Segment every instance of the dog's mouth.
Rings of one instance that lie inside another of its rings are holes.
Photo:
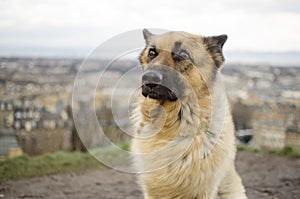
[[[142,76],[142,93],[144,97],[148,97],[153,99],[162,100],[176,101],[181,96],[183,88],[180,85],[180,81],[178,77],[178,73],[174,70],[171,70],[169,67],[165,66],[158,65],[152,66],[151,64]]]
[[[164,86],[157,84],[143,84],[142,87],[142,93],[144,97],[148,97],[153,99],[162,100],[176,101],[178,98],[174,92],[170,89]]]

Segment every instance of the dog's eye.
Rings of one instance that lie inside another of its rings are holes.
[[[187,52],[183,50],[183,52],[182,50],[179,54],[180,57],[186,60],[190,59],[190,57],[188,53]]]
[[[155,58],[157,55],[158,54],[154,48],[150,48],[148,53],[148,57],[151,59]]]
[[[183,50],[178,53],[173,53],[173,55],[174,61],[178,62],[186,60],[190,60],[190,57],[188,53],[184,50]]]

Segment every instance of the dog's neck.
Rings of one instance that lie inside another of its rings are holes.
[[[136,110],[133,119],[136,118],[135,124],[137,124],[136,128],[137,136],[143,139],[143,145],[147,146],[152,145],[151,150],[159,150],[170,144],[174,144],[179,142],[172,142],[172,140],[177,140],[182,143],[181,147],[188,147],[194,143],[201,147],[199,153],[199,157],[206,158],[216,144],[221,143],[220,139],[219,139],[223,130],[223,126],[226,121],[224,119],[229,110],[228,107],[226,97],[220,76],[218,73],[218,80],[209,90],[210,92],[205,93],[202,88],[193,92],[197,95],[186,95],[186,98],[173,102],[161,100],[156,100],[142,97],[140,105]],[[143,152],[148,152],[149,148],[144,147]]]
[[[173,102],[165,100],[156,100],[148,98],[143,99],[140,110],[142,114],[144,122],[143,126],[149,126],[149,128],[145,128],[150,130],[153,132],[145,132],[148,134],[155,134],[161,138],[159,139],[168,139],[173,138],[177,136],[194,136],[198,135],[202,132],[207,131],[209,126],[211,116],[211,98],[209,95],[205,95],[202,91],[202,97],[196,97],[197,95],[191,94],[180,100]]]
[[[150,136],[155,134],[157,136],[161,139],[169,139],[178,136],[196,136],[206,134],[208,138],[216,135],[222,127],[223,123],[222,121],[225,117],[226,98],[222,82],[218,73],[217,80],[211,88],[199,88],[188,94],[183,98],[173,102],[166,100],[157,100],[143,97],[140,109],[139,109],[142,115],[143,121],[140,122],[140,127],[144,129],[142,133],[146,133]]]

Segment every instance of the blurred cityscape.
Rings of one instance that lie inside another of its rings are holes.
[[[0,158],[16,156],[23,153],[35,155],[61,150],[70,151],[105,145],[104,138],[97,137],[97,125],[89,122],[94,115],[93,110],[95,106],[97,119],[107,137],[114,142],[124,141],[130,137],[121,131],[130,128],[127,112],[128,106],[125,95],[129,95],[128,87],[135,88],[140,82],[140,76],[139,71],[132,70],[139,65],[135,60],[119,60],[106,70],[95,91],[95,96],[86,95],[83,87],[79,99],[72,103],[72,92],[74,88],[74,80],[83,60],[79,59],[21,58],[6,58],[2,57],[0,63]],[[223,79],[232,108],[237,137],[240,143],[247,143],[254,147],[265,149],[280,149],[287,145],[300,148],[300,67],[290,67],[263,65],[226,64],[222,69]],[[81,75],[83,83],[87,87],[99,81],[99,76],[97,72],[105,69],[108,60],[92,60],[87,70],[83,71]],[[112,110],[111,99],[112,91],[107,85],[115,85],[127,72],[131,71],[120,87],[114,90],[115,95],[117,89],[118,96],[116,112]],[[79,135],[77,130],[83,126],[85,135]],[[74,117],[79,118],[77,129],[74,123]],[[90,113],[79,116],[83,113]]]

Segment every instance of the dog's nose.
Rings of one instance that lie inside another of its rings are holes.
[[[154,70],[149,70],[145,72],[142,77],[142,84],[147,86],[148,87],[152,88],[162,83],[163,79],[163,75],[159,72]]]

